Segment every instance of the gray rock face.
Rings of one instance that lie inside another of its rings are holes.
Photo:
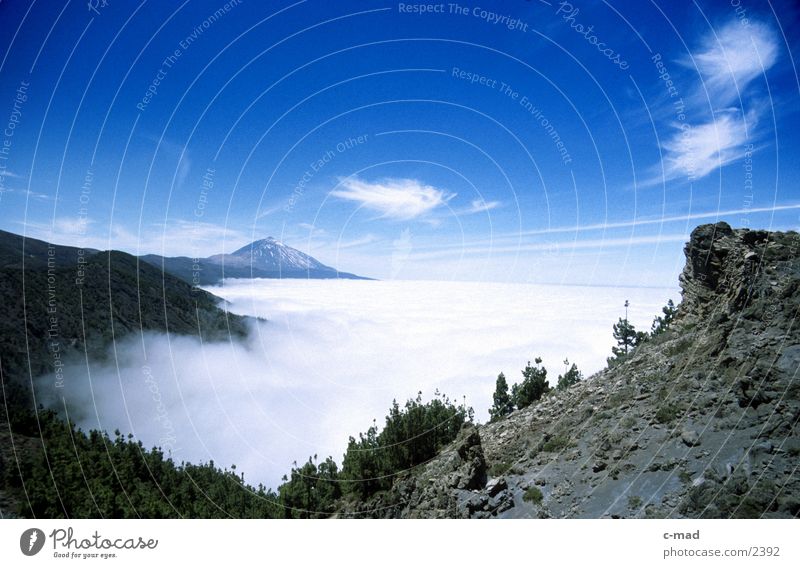
[[[700,437],[698,433],[694,430],[684,430],[681,434],[681,439],[687,446],[692,447],[700,445]]]
[[[795,317],[800,306],[800,234],[733,230],[725,223],[697,227],[685,249],[687,263],[680,277],[683,297],[672,329],[638,346],[625,360],[564,391],[546,396],[536,404],[493,423],[465,429],[460,438],[437,457],[396,482],[391,492],[344,513],[368,516],[486,518],[610,518],[629,517],[667,518],[792,517],[800,514],[800,478],[798,474],[800,403],[800,332]],[[496,464],[512,465],[502,477],[487,482],[486,471]]]
[[[495,497],[499,493],[504,490],[508,488],[506,481],[502,478],[490,479],[485,488],[486,493],[491,497]]]

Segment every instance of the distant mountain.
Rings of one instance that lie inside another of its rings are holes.
[[[215,285],[225,278],[359,279],[370,280],[326,265],[312,257],[271,237],[248,244],[230,254],[218,254],[198,259],[184,256],[168,257],[152,254],[140,256],[141,260],[193,285]],[[0,230],[0,268],[22,268],[31,269],[48,268],[48,260],[55,268],[74,267],[80,255],[85,259],[99,252],[95,249],[82,249],[78,247],[58,245]]]
[[[284,244],[272,237],[268,237],[249,244],[228,255],[214,255],[207,260],[234,266],[252,267],[257,270],[297,272],[295,271],[309,271],[336,272],[333,268],[326,266],[310,256]]]
[[[271,237],[267,237],[249,244],[229,254],[219,254],[199,259],[194,259],[187,257],[164,257],[157,255],[146,255],[139,258],[194,285],[211,285],[219,283],[223,278],[285,278],[308,279],[368,279],[327,266],[310,256]]]

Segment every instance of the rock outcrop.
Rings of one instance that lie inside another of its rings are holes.
[[[794,517],[800,515],[799,437],[800,403],[800,336],[796,319],[800,305],[800,234],[731,229],[725,222],[697,227],[685,249],[687,264],[680,278],[683,298],[671,329],[640,345],[622,361],[563,392],[547,394],[541,401],[494,423],[472,427],[436,458],[397,479],[392,489],[364,503],[343,503],[339,516],[488,518],[753,517]]]

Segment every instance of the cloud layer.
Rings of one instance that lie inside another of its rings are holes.
[[[485,421],[497,373],[503,371],[514,382],[526,361],[541,354],[554,382],[566,356],[587,373],[602,368],[612,343],[611,325],[621,315],[624,299],[632,300],[631,321],[646,329],[668,297],[678,299],[676,290],[593,288],[474,283],[259,280],[229,282],[225,288],[212,290],[230,301],[233,311],[266,317],[270,321],[257,324],[248,342],[204,344],[193,338],[157,335],[133,338],[117,344],[107,364],[71,365],[65,371],[65,388],[54,393],[52,376],[40,380],[40,396],[48,396],[51,404],[63,409],[60,395],[64,394],[71,418],[81,427],[131,432],[147,446],[160,445],[177,460],[213,461],[222,466],[236,464],[250,482],[263,482],[275,488],[294,460],[303,461],[313,454],[341,459],[348,437],[366,429],[375,417],[380,425],[393,398],[402,401],[421,390],[429,398],[436,388],[475,407],[478,418]]]

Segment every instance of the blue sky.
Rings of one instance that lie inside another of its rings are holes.
[[[683,262],[682,245],[694,225],[722,219],[734,225],[785,231],[800,226],[797,47],[798,10],[791,2],[563,2],[521,1],[429,4],[435,11],[419,13],[418,4],[383,2],[208,2],[166,3],[78,2],[64,3],[0,1],[0,181],[0,228],[58,242],[144,253],[203,256],[231,250],[258,238],[274,236],[340,269],[380,278],[490,280],[673,287]]]

